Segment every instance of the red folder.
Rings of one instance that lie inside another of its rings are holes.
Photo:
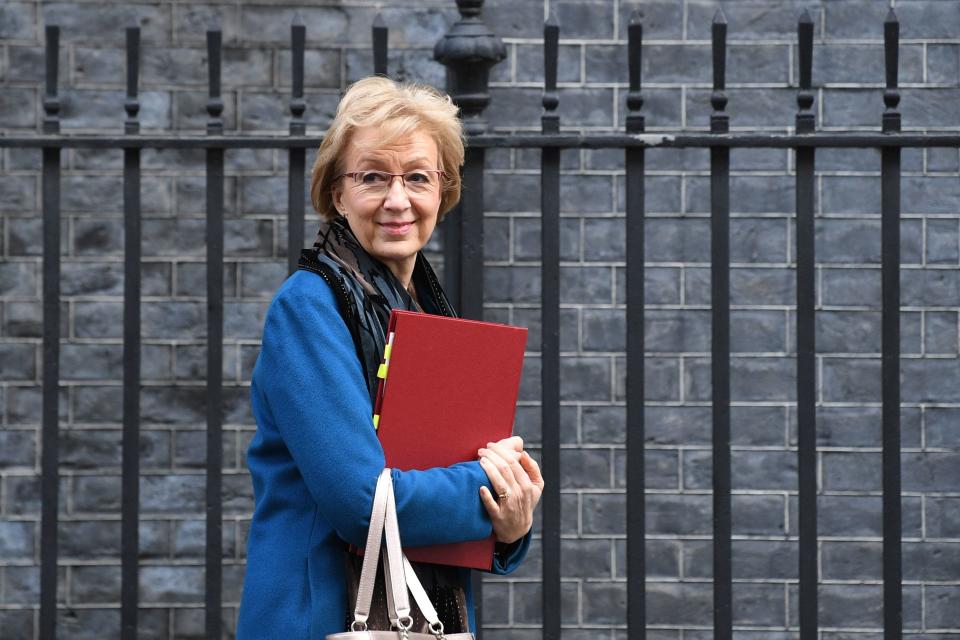
[[[374,418],[388,467],[406,470],[439,467],[477,459],[477,450],[490,442],[509,437],[512,432],[527,334],[527,328],[418,313],[393,310],[389,322],[389,342],[380,371],[381,378]],[[410,560],[488,570],[492,567],[495,537],[483,540],[405,549]]]

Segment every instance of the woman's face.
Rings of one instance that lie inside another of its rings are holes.
[[[409,284],[418,251],[427,243],[436,225],[441,197],[440,180],[438,174],[428,172],[438,169],[438,148],[432,137],[420,130],[389,144],[381,144],[378,130],[370,128],[355,131],[348,145],[342,166],[344,172],[376,171],[402,175],[417,170],[430,170],[424,174],[436,180],[436,189],[414,184],[406,189],[402,178],[389,178],[385,193],[382,185],[376,187],[377,176],[367,176],[371,184],[359,183],[352,176],[344,176],[337,181],[333,191],[333,202],[338,211],[345,216],[360,243],[367,252],[384,263],[405,286]]]

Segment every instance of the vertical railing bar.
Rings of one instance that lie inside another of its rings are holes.
[[[900,206],[901,152],[899,148],[884,147],[881,154],[882,329],[882,445],[883,529],[883,566],[884,640],[898,640],[902,639],[902,594],[901,517],[900,358]],[[898,68],[899,22],[891,7],[884,24],[886,87],[883,97],[885,108],[882,119],[882,131],[887,134],[901,131],[901,116],[899,111]]]
[[[293,273],[297,268],[301,250],[304,244],[304,233],[305,201],[304,197],[306,149],[301,147],[291,147],[288,152],[288,273]],[[292,90],[290,105],[291,118],[289,126],[290,135],[304,135],[306,128],[304,114],[306,106],[304,95],[305,24],[301,16],[297,14],[291,26]]]
[[[137,636],[138,610],[139,499],[140,383],[141,338],[140,331],[141,273],[141,208],[140,189],[141,185],[140,148],[129,147],[124,149],[123,195],[124,199],[124,303],[122,480],[121,573],[121,637],[125,640],[134,640]],[[127,75],[126,117],[124,128],[127,135],[139,134],[139,112],[138,89],[140,46],[140,26],[131,26],[126,29]]]
[[[818,633],[817,481],[815,339],[815,245],[814,194],[815,148],[799,146],[796,150],[797,173],[796,179],[797,323],[797,374],[799,533],[799,616],[801,640],[817,640]],[[800,134],[813,134],[815,129],[815,117],[812,111],[814,96],[811,90],[813,35],[813,21],[805,10],[798,23],[799,90],[797,96],[796,131]]]
[[[713,147],[711,151],[711,282],[712,340],[713,488],[713,542],[714,640],[730,640],[732,636],[732,577],[730,451],[730,381],[729,317],[730,313],[729,282],[729,148]],[[726,38],[727,24],[722,10],[718,8],[712,24],[713,90],[711,101],[714,110],[710,120],[711,133],[722,134],[729,131],[729,116],[724,112],[727,102],[725,91]]]
[[[388,29],[383,20],[382,16],[379,12],[374,19],[372,27],[373,58],[374,62],[374,75],[388,76]]]
[[[454,309],[460,309],[464,306],[460,296],[460,224],[463,220],[463,212],[462,203],[458,203],[455,207],[448,212],[440,226],[440,231],[443,235],[443,288]],[[463,180],[462,174],[459,179]]]
[[[485,149],[477,147],[469,148],[465,152],[465,163],[463,169],[463,191],[465,196],[456,214],[459,218],[459,238],[460,242],[459,261],[460,280],[458,289],[460,305],[460,315],[465,318],[483,320],[484,285],[483,264],[484,178]],[[482,640],[483,585],[481,572],[474,572],[472,586],[475,608],[475,617],[477,628],[477,640]]]
[[[456,205],[445,217],[443,222],[440,226],[442,232],[443,250],[443,270],[444,290],[455,309],[462,309],[462,303],[460,282],[462,277],[460,256],[461,232],[461,224],[463,217],[462,202]]]
[[[60,244],[61,234],[60,211],[60,173],[61,147],[44,147],[42,154],[43,242],[43,352],[42,411],[40,575],[40,598],[39,637],[55,639],[57,614],[58,516],[59,496],[59,392],[60,284]],[[45,28],[46,88],[43,106],[45,113],[42,130],[46,134],[56,134],[60,132],[58,85],[59,26],[48,23]]]
[[[207,407],[206,521],[205,628],[207,638],[221,638],[222,580],[222,345],[223,333],[223,262],[224,148],[210,147],[207,152],[206,172],[207,310]],[[207,31],[207,42],[209,66],[208,135],[214,136],[223,134],[223,122],[221,117],[223,106],[220,89],[222,32],[217,28]]]
[[[466,149],[463,176],[463,188],[465,195],[461,208],[461,278],[460,282],[461,300],[461,315],[465,318],[482,319],[484,294],[483,285],[483,189],[485,149],[478,147]]]
[[[559,427],[560,423],[560,346],[559,339],[560,317],[560,215],[560,149],[544,147],[541,152],[541,420],[542,469],[546,490],[542,498],[542,603],[544,640],[560,640],[561,585],[561,536],[560,449]],[[544,110],[541,119],[542,133],[559,134],[557,79],[559,23],[552,13],[544,26],[544,90],[542,100]]]
[[[645,391],[644,362],[645,336],[644,330],[645,196],[645,150],[641,148],[625,149],[626,235],[626,278],[627,294],[626,329],[627,405],[626,409],[627,489],[627,626],[629,638],[646,639],[645,486],[645,426],[644,417]],[[628,55],[629,89],[627,96],[628,114],[626,120],[626,133],[642,133],[645,129],[645,118],[641,111],[644,102],[641,89],[643,23],[640,11],[634,11],[628,24]]]

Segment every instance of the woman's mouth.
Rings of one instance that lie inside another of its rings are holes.
[[[413,226],[413,221],[408,222],[383,222],[379,224],[387,234],[393,236],[403,236],[407,234]]]

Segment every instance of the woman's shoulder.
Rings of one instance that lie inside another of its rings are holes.
[[[278,330],[285,334],[293,327],[318,329],[319,328],[331,329],[336,320],[340,319],[339,308],[330,285],[320,275],[304,270],[297,270],[284,281],[276,292],[266,312],[264,331],[264,337]]]
[[[272,306],[282,305],[292,303],[299,305],[334,304],[335,300],[330,284],[320,275],[303,269],[298,269],[285,280],[274,295]]]

